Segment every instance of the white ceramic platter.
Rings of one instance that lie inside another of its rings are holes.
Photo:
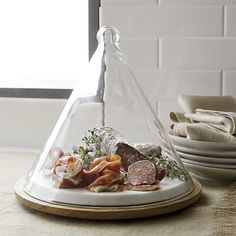
[[[171,179],[170,177],[166,177],[161,181],[160,185],[160,189],[155,191],[133,191],[111,192],[105,192],[99,193],[91,192],[87,190],[81,188],[67,189],[60,189],[52,187],[51,183],[49,178],[45,176],[40,176],[37,178],[37,182],[32,183],[31,188],[30,187],[31,193],[25,188],[25,192],[31,196],[44,201],[82,205],[93,206],[120,206],[135,205],[144,204],[162,201],[167,200],[174,198],[179,197],[186,194],[190,192],[189,186],[190,182],[183,182],[177,179]]]
[[[178,151],[177,153],[178,153],[181,158],[183,158],[194,161],[202,162],[207,163],[224,164],[231,165],[229,164],[236,165],[236,158],[227,158],[211,157],[203,156],[199,155],[195,155]]]
[[[194,174],[194,175],[203,177],[218,180],[236,180],[236,170],[234,169],[229,169],[217,168],[209,167],[198,165],[186,163],[184,163],[184,165],[186,168],[187,169]]]
[[[215,156],[213,157],[227,158],[231,158],[236,159],[236,151],[220,151],[212,150],[198,149],[186,147],[175,145],[173,145],[176,150],[182,152],[191,154],[196,155],[206,156],[210,157]]]
[[[212,150],[219,151],[235,151],[236,153],[236,145],[234,144],[223,143],[211,142],[202,141],[192,140],[185,138],[176,136],[169,134],[169,136],[172,141],[174,145],[190,148],[207,150],[212,151]]]

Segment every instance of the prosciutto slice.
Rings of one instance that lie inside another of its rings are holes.
[[[92,171],[96,171],[99,173],[99,177],[91,183],[87,188],[91,191],[99,192],[104,191],[122,191],[122,187],[119,185],[122,183],[122,179],[120,174],[121,162],[121,157],[117,155],[111,155],[113,156],[108,156],[97,158],[94,160],[90,167],[90,172]]]
[[[82,160],[73,156],[66,156],[60,158],[53,169],[51,177],[53,184],[54,187],[63,188],[67,188],[76,187],[81,183],[82,179],[83,169],[82,171],[83,165]]]

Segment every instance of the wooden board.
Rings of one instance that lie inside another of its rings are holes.
[[[197,180],[193,179],[194,185],[194,190],[189,194],[183,197],[177,199],[147,204],[131,206],[111,207],[82,206],[75,205],[57,204],[45,202],[32,197],[24,192],[23,187],[24,179],[20,179],[15,186],[15,193],[18,200],[21,204],[35,210],[46,213],[68,217],[84,219],[109,220],[131,219],[138,218],[148,217],[157,215],[161,215],[176,211],[185,208],[189,206],[198,200],[201,194],[202,188],[201,184]]]

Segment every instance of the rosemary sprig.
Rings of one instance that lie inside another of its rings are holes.
[[[151,158],[151,162],[152,161],[158,165],[162,167],[167,171],[166,175],[171,177],[173,180],[173,178],[177,178],[182,181],[186,181],[188,178],[184,171],[180,168],[174,160],[169,160],[168,157],[161,155],[159,158],[155,157]]]

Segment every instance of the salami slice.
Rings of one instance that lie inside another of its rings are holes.
[[[159,166],[156,165],[156,180],[160,181],[165,177],[166,173],[165,169],[163,167]]]
[[[116,152],[115,153],[121,157],[121,160],[122,166],[126,172],[127,170],[128,172],[128,167],[132,164],[138,161],[145,160],[149,160],[147,156],[144,155],[134,148],[129,145],[125,143],[119,143],[115,146],[117,146]]]
[[[148,184],[150,185],[155,184],[156,180],[156,167],[151,161],[147,160],[143,160],[135,162],[129,166],[127,174],[127,177],[130,184],[135,185]]]
[[[156,184],[150,185],[145,184],[136,186],[129,184],[125,184],[123,188],[125,189],[123,190],[139,191],[154,191],[159,189],[160,187],[160,186],[159,182],[154,183]]]

